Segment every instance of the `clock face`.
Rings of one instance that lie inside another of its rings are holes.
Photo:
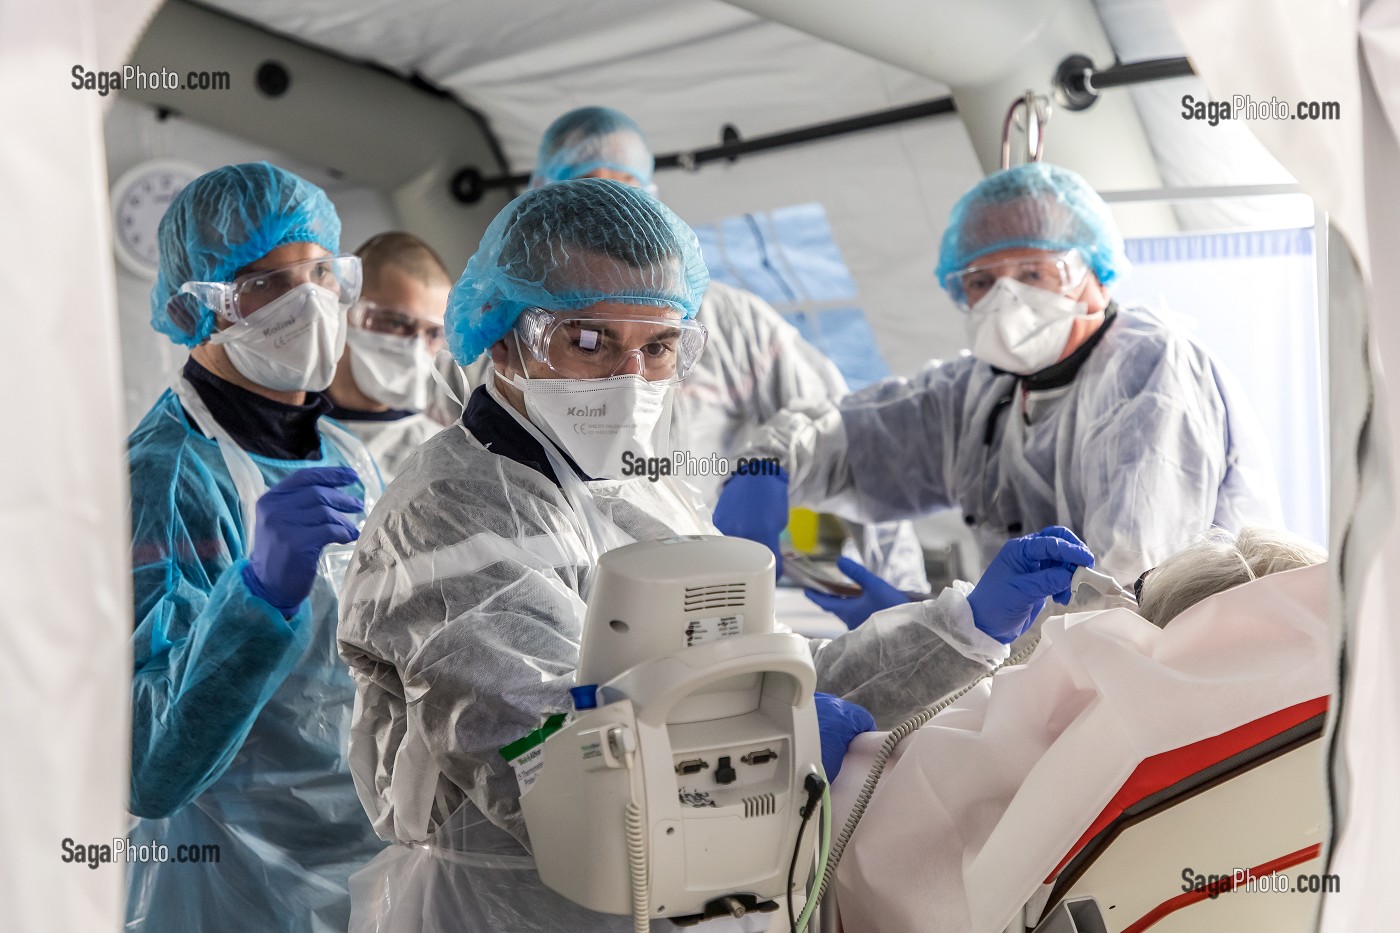
[[[113,189],[112,202],[114,217],[114,245],[119,260],[132,272],[147,277],[154,277],[159,267],[158,225],[170,203],[183,187],[201,173],[197,168],[178,162],[149,162],[137,166],[123,175]]]

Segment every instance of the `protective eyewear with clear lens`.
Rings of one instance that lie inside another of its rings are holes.
[[[188,333],[194,333],[200,318],[199,308],[207,308],[231,324],[238,324],[265,306],[301,285],[313,284],[337,294],[341,305],[347,309],[358,299],[361,286],[361,264],[358,256],[330,256],[292,263],[272,269],[249,272],[236,277],[230,282],[185,282],[167,306],[171,319]]]
[[[1061,294],[1068,294],[1080,286],[1089,270],[1078,250],[1070,250],[1062,253],[1051,253],[973,265],[949,275],[945,283],[952,297],[964,310],[969,309],[990,291],[999,278],[1009,277],[1024,284]]]
[[[538,308],[526,308],[514,327],[520,343],[536,360],[551,369],[561,378],[604,378],[616,375],[637,374],[650,381],[681,380],[689,373],[702,353],[707,337],[706,327],[696,321],[662,316],[633,318],[598,316],[566,312],[554,313]]]
[[[421,338],[431,349],[440,346],[445,338],[444,325],[407,312],[381,305],[363,298],[350,309],[348,321],[352,327],[380,334],[406,338]]]
[[[1146,570],[1137,578],[1132,588],[1135,601],[1140,604],[1142,601],[1142,593],[1145,582],[1149,575],[1155,567]]]

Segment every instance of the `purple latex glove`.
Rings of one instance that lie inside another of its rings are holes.
[[[780,549],[780,536],[788,521],[788,476],[781,468],[777,475],[736,475],[725,484],[713,511],[712,522],[724,535],[742,537],[764,545],[773,552],[776,562],[776,579],[782,576],[782,559]]]
[[[810,589],[803,590],[806,596],[821,608],[838,616],[849,629],[855,629],[874,613],[894,606],[906,604],[910,601],[906,595],[856,561],[841,556],[837,561],[838,569],[863,589],[859,596],[848,597],[826,594]]]
[[[1039,613],[1047,596],[1061,604],[1068,604],[1071,594],[1069,587],[1073,573],[1079,566],[1093,566],[1094,557],[1085,545],[1069,530],[1059,526],[1050,526],[1037,533],[1009,540],[1002,547],[967,598],[977,628],[1004,644],[1010,644],[1024,632]]]
[[[856,735],[876,730],[876,723],[871,713],[857,704],[829,694],[818,692],[814,696],[820,738],[822,762],[828,783],[834,782],[839,771],[848,746]]]
[[[243,576],[250,591],[290,617],[311,592],[321,551],[328,544],[345,544],[358,539],[358,529],[347,516],[363,512],[364,504],[360,499],[337,489],[358,481],[357,473],[349,467],[319,467],[298,470],[271,487],[257,502],[254,542]]]

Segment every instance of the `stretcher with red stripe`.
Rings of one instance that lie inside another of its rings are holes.
[[[1216,736],[1144,760],[1045,881],[1053,888],[1035,933],[1284,933],[1312,931],[1320,894],[1297,889],[1296,877],[1323,872],[1320,855],[1327,824],[1323,730],[1329,698],[1323,697],[1289,707]]]

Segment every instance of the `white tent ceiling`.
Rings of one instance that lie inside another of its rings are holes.
[[[715,0],[602,0],[501,4],[484,0],[314,1],[289,5],[270,0],[209,0],[209,5],[269,29],[350,58],[373,62],[405,76],[419,74],[484,114],[515,171],[531,167],[540,130],[558,114],[574,106],[597,103],[619,107],[644,125],[657,151],[689,150],[718,142],[720,127],[727,122],[751,136],[943,95],[948,89],[936,82]],[[1136,87],[1131,91],[1169,185],[1270,184],[1291,179],[1239,123],[1206,128],[1180,119],[1178,100],[1183,93],[1205,94],[1194,78]],[[1160,0],[1096,0],[1099,15],[1121,61],[1184,55]]]
[[[532,168],[539,134],[555,117],[572,107],[593,104],[615,106],[639,120],[657,153],[717,145],[725,123],[750,137],[941,96],[948,90],[926,78],[736,9],[718,0],[604,0],[515,4],[429,0],[279,3],[274,0],[215,0],[214,8],[353,60],[369,61],[406,76],[418,74],[482,113],[515,173]],[[958,118],[947,116],[706,166],[697,172],[671,171],[658,176],[662,198],[690,223],[709,223],[732,215],[814,201],[823,202],[887,361],[895,371],[910,373],[931,357],[955,353],[963,344],[961,322],[932,279],[938,237],[954,200],[982,174]]]
[[[540,130],[562,111],[584,104],[615,105],[641,121],[657,151],[690,149],[719,142],[720,125],[729,121],[749,136],[939,96],[947,89],[929,80],[713,0],[594,0],[590,2],[501,4],[487,1],[406,0],[394,3],[366,0],[349,4],[320,0],[289,5],[270,0],[215,0],[210,6],[339,54],[380,64],[405,76],[417,73],[484,113],[515,171],[531,167]]]
[[[514,173],[532,168],[539,134],[557,115],[577,105],[600,104],[617,107],[639,120],[657,153],[688,151],[720,143],[721,128],[730,123],[746,138],[943,96],[949,89],[930,79],[715,0],[540,0],[511,4],[478,0],[307,0],[291,5],[272,0],[209,0],[208,6],[348,59],[371,62],[406,77],[418,75],[482,113]],[[943,116],[704,166],[697,172],[671,171],[658,175],[662,198],[692,224],[709,223],[733,215],[819,200],[824,204],[885,358],[895,372],[912,373],[930,358],[956,354],[965,343],[961,320],[931,278],[938,243],[954,200],[983,174],[960,118]],[[1135,88],[1151,106],[1139,109],[1154,154],[1189,167],[1162,172],[1171,183],[1203,185],[1288,180],[1242,127],[1195,127],[1180,120],[1178,108],[1160,95],[1181,94],[1181,80],[1156,88]],[[1115,43],[1139,55],[1172,55],[1181,49],[1156,0],[1099,0],[1104,22]],[[1235,207],[1228,210],[1177,209],[1186,225],[1241,226],[1260,217]]]

